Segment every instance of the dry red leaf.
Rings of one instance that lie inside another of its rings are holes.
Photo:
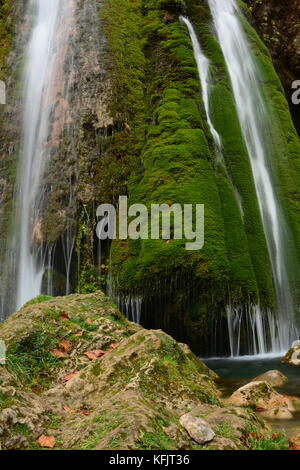
[[[84,332],[81,332],[74,335],[76,337],[82,337],[83,333]]]
[[[55,438],[52,436],[41,435],[38,441],[37,441],[41,447],[48,448],[53,448],[55,445]]]
[[[87,359],[93,360],[103,356],[106,353],[103,350],[99,349],[96,350],[88,352],[85,352],[84,355],[85,355],[89,358]]]
[[[120,343],[113,343],[109,345],[108,349],[111,350],[116,348],[119,344]]]
[[[76,376],[79,372],[80,371],[75,370],[77,371],[72,372],[74,373],[69,374],[64,377],[64,382],[68,382],[69,381]]]
[[[60,313],[59,317],[60,316],[62,318],[69,319],[69,315],[65,313]]]
[[[255,411],[258,412],[264,412],[268,410],[265,408],[256,408]]]
[[[89,416],[91,414],[89,412],[85,411],[81,411],[80,414],[85,416]]]
[[[53,349],[51,350],[50,351],[50,352],[54,357],[59,358],[63,358],[65,357],[65,353],[58,349]]]
[[[78,411],[73,409],[72,409],[67,406],[63,406],[64,411],[66,411],[68,413],[75,413]]]
[[[71,341],[66,340],[62,340],[59,344],[60,347],[66,352],[67,352],[71,351],[72,347],[71,343],[69,342]]]

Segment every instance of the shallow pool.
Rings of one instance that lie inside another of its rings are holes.
[[[251,357],[247,357],[214,359],[201,359],[208,367],[216,372],[219,377],[217,380],[218,386],[222,392],[224,397],[227,397],[240,387],[248,383],[252,379],[265,372],[276,369],[280,371],[288,377],[288,382],[280,387],[276,387],[276,390],[282,394],[300,397],[300,369],[280,362],[281,357]],[[292,420],[269,420],[272,427],[275,431],[285,431],[288,437],[295,437],[299,435],[300,431],[300,412],[296,412]]]

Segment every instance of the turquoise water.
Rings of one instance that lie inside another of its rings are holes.
[[[227,396],[240,387],[246,384],[252,379],[265,372],[276,369],[280,371],[288,377],[288,382],[281,387],[275,388],[281,393],[300,397],[300,369],[280,362],[281,357],[249,357],[216,359],[205,359],[204,361],[208,367],[216,372],[219,376],[218,383],[225,396]]]
[[[252,379],[265,372],[276,369],[280,371],[288,377],[288,382],[280,387],[276,387],[277,391],[282,394],[300,397],[300,368],[299,368],[280,363],[280,357],[246,357],[242,358],[210,359],[203,360],[209,368],[215,371],[218,375],[217,383],[219,388],[223,393],[223,397],[227,397],[240,387],[248,383]],[[298,437],[300,432],[300,412],[295,412],[292,420],[267,420],[275,432],[284,432],[288,438],[293,438]]]

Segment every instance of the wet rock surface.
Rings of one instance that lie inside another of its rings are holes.
[[[222,404],[215,382],[216,374],[196,358],[187,345],[180,344],[160,330],[147,330],[126,320],[105,295],[100,293],[82,295],[76,294],[39,303],[30,303],[0,325],[0,339],[5,341],[7,348],[6,366],[0,366],[0,441],[2,449],[40,449],[39,439],[54,442],[54,449],[247,449],[244,438],[250,425],[263,432],[267,429],[266,425],[248,410]]]
[[[291,348],[282,359],[282,362],[285,363],[289,364],[293,366],[299,367],[300,365],[300,345],[296,345],[296,346]]]
[[[274,387],[278,387],[282,385],[288,381],[288,378],[281,372],[277,370],[270,370],[260,375],[253,379],[252,378],[252,382],[259,381],[263,381]]]
[[[226,402],[234,405],[247,407],[248,406],[261,413],[262,416],[274,419],[292,419],[293,415],[292,413],[300,409],[300,400],[299,398],[278,394],[270,384],[264,381],[253,381],[235,391]]]

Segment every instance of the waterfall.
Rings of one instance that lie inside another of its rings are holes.
[[[216,35],[223,53],[229,74],[243,137],[247,148],[251,164],[260,211],[272,266],[273,280],[277,299],[278,321],[278,334],[279,348],[286,351],[294,340],[298,338],[299,333],[293,324],[294,314],[294,304],[289,281],[287,262],[283,229],[285,221],[280,209],[273,185],[268,163],[272,157],[272,145],[269,127],[269,114],[260,87],[261,77],[240,19],[241,12],[235,0],[208,0],[213,20]]]
[[[34,12],[33,26],[27,52],[24,76],[24,104],[22,158],[19,173],[19,200],[16,205],[17,214],[15,223],[19,230],[18,270],[17,281],[17,308],[21,307],[28,300],[40,294],[44,270],[45,256],[43,248],[43,237],[41,229],[41,210],[44,200],[45,190],[42,184],[42,179],[45,168],[51,154],[51,145],[50,132],[57,96],[64,96],[63,83],[61,76],[67,48],[63,47],[70,33],[72,7],[74,0],[66,2],[59,0],[30,0],[30,11]]]
[[[209,91],[210,63],[209,59],[205,56],[201,49],[201,47],[194,29],[191,23],[187,17],[180,16],[180,21],[187,26],[190,36],[192,43],[200,81],[201,85],[202,93],[202,97],[205,109],[208,125],[217,149],[221,149],[221,139],[211,120],[209,100]]]

